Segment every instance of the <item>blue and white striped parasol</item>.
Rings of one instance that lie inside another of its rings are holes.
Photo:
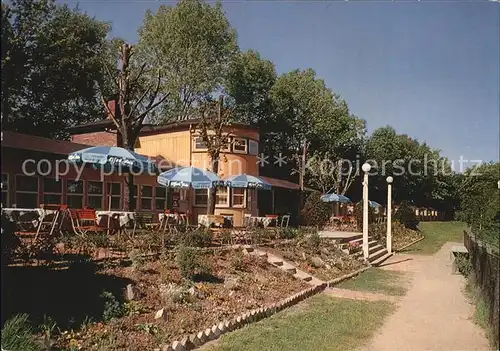
[[[134,152],[120,147],[108,146],[97,146],[87,148],[71,153],[68,157],[68,161],[75,163],[82,163],[111,168],[116,171],[121,170],[142,173],[150,172],[157,173],[157,168],[154,162],[148,159],[146,156],[140,155]]]
[[[239,175],[231,176],[225,180],[225,184],[230,187],[235,188],[254,188],[258,189],[269,190],[273,187],[268,183],[256,176],[245,174],[241,174]]]
[[[206,189],[221,184],[221,178],[215,173],[194,167],[182,167],[180,168],[175,168],[162,173],[157,177],[157,182],[161,185],[172,188],[189,188],[190,186],[195,189]]]
[[[374,201],[369,200],[368,203],[369,201],[369,206],[376,208],[381,207],[382,205]]]
[[[333,202],[348,203],[352,201],[344,195],[340,195],[333,193],[329,193],[331,194],[326,194],[321,196],[321,200],[325,202]]]

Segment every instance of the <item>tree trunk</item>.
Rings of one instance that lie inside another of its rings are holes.
[[[127,182],[125,182],[124,193],[123,200],[125,204],[125,210],[131,212],[135,211],[136,207],[136,201],[135,203],[136,195],[134,189],[134,175],[129,171],[127,178]],[[133,152],[135,144],[135,139],[130,137],[129,131],[124,128],[120,132],[122,145],[117,145],[125,148]]]
[[[212,215],[215,213],[216,197],[217,188],[215,187],[211,187],[209,191],[209,199],[207,209],[207,214]],[[216,174],[218,174],[219,162],[219,155],[217,154],[218,155],[211,156],[211,161],[212,167],[211,171]]]

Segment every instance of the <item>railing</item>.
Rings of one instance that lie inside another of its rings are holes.
[[[489,306],[489,321],[493,331],[493,336],[497,345],[499,341],[499,336],[498,331],[500,327],[499,324],[500,309],[499,305],[500,295],[500,269],[499,271],[500,259],[498,249],[476,238],[474,234],[464,231],[464,245],[468,250],[475,276],[475,284],[480,288],[483,298]]]

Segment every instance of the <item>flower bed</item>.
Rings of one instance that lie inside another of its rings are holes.
[[[320,239],[319,244],[313,243],[307,238],[300,240],[294,240],[275,245],[273,251],[287,260],[293,263],[299,268],[324,281],[328,281],[333,279],[355,271],[366,266],[362,259],[347,254],[341,251],[340,247],[333,240],[327,239]]]
[[[273,267],[264,260],[251,256],[243,256],[240,251],[219,249],[200,252],[209,268],[205,267],[203,272],[196,274],[190,283],[183,279],[173,253],[165,255],[162,259],[149,262],[133,262],[131,267],[118,266],[105,268],[97,273],[130,281],[134,299],[122,305],[119,301],[122,296],[105,296],[104,317],[111,320],[107,323],[90,323],[77,333],[66,333],[57,337],[57,347],[65,348],[73,346],[77,349],[98,349],[103,347],[107,350],[122,349],[141,350],[152,349],[171,342],[247,311],[279,300],[308,287],[308,285]]]

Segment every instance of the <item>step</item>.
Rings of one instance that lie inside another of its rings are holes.
[[[379,266],[381,264],[385,261],[392,256],[392,253],[388,253],[371,262],[372,266]]]
[[[306,276],[302,278],[302,280],[308,282],[312,281],[313,277],[311,276]]]
[[[349,253],[353,253],[358,251],[361,250],[362,250],[362,240],[356,242],[359,242],[359,246],[357,248],[350,250],[349,249],[349,245],[348,243],[344,244],[343,245],[342,249],[347,250],[349,250]],[[379,243],[375,240],[370,240],[368,243],[369,248],[370,248],[378,244]]]
[[[285,270],[286,272],[291,274],[295,274],[297,273],[297,269],[295,267],[291,267],[289,268],[285,268]]]
[[[373,254],[373,253],[377,252],[382,249],[386,249],[385,248],[383,245],[379,244],[376,245],[371,247],[369,247],[369,255]]]
[[[259,253],[258,256],[260,258],[268,258],[268,257],[267,253]]]
[[[279,260],[273,260],[270,262],[274,265],[279,266],[283,266],[283,261]]]
[[[380,249],[371,255],[369,255],[368,259],[370,263],[374,261],[380,257],[388,253],[386,248],[381,248],[383,249]]]

